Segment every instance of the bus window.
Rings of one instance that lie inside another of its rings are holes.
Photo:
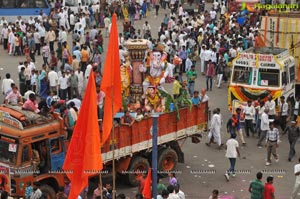
[[[289,68],[289,72],[290,82],[296,81],[295,80],[295,65],[294,65]]]
[[[284,85],[288,84],[287,73],[288,72],[282,72],[282,85]]]
[[[279,87],[279,70],[277,69],[259,69],[259,72],[258,85],[265,86],[270,86]]]
[[[23,147],[22,154],[22,163],[26,163],[26,162],[30,161],[29,147],[30,146],[26,145]]]
[[[79,6],[79,2],[80,3],[82,2],[79,0],[65,0],[65,6],[73,7],[74,6]]]
[[[233,80],[231,80],[235,83],[248,84],[249,86],[252,82],[252,69],[251,67],[235,66],[234,69],[233,76]]]
[[[18,145],[16,144],[7,142],[3,140],[0,140],[0,161],[5,163],[12,164],[16,163],[16,154],[18,150],[17,149]]]
[[[51,140],[51,154],[56,154],[61,152],[61,146],[59,141],[60,141],[58,137],[57,139],[55,139]]]

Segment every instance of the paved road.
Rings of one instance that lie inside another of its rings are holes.
[[[224,177],[224,173],[229,166],[229,162],[225,157],[225,150],[218,150],[216,146],[207,147],[205,144],[205,135],[203,141],[198,144],[192,144],[190,139],[186,140],[182,148],[185,154],[185,163],[177,166],[178,175],[177,176],[182,189],[185,193],[187,198],[196,199],[204,199],[208,197],[213,189],[219,189],[221,195],[225,196],[229,199],[248,199],[250,196],[247,190],[249,185],[249,181],[255,178],[256,172],[265,170],[264,181],[268,175],[274,176],[275,196],[279,199],[286,199],[290,197],[295,178],[293,174],[293,166],[297,161],[287,162],[289,147],[287,141],[287,136],[281,138],[282,142],[278,150],[279,152],[280,162],[268,167],[265,166],[266,148],[259,149],[256,147],[257,139],[251,137],[246,139],[247,143],[247,147],[241,147],[241,154],[243,158],[237,160],[236,169],[240,171],[236,177],[227,182]],[[220,107],[224,123],[228,120],[230,114],[227,109],[227,85],[223,85],[221,89],[214,87],[213,90],[207,93],[210,98],[209,105],[211,110]],[[1,47],[0,52],[0,68],[4,68],[0,72],[3,79],[5,73],[10,72],[14,80],[17,81],[17,66],[19,61],[24,61],[24,57],[20,57],[8,56]],[[154,12],[152,11],[147,19],[152,27],[152,32],[155,33],[163,19],[164,13],[169,13],[169,10],[160,10],[161,12],[158,17],[154,17]],[[119,182],[117,188],[118,193],[122,192],[133,198],[136,192],[137,188],[133,188]],[[205,78],[201,75],[196,81],[196,90],[200,90],[205,87]],[[222,134],[223,143],[229,137],[223,127]],[[42,61],[41,57],[37,57],[37,65],[40,70]],[[297,150],[296,159],[300,156],[299,143],[295,146]],[[138,21],[135,26],[141,28],[144,20]],[[122,31],[121,21],[118,21],[119,31]],[[170,89],[172,85],[167,85],[166,88]],[[167,178],[162,180],[167,184]],[[104,43],[107,47],[107,38]],[[0,96],[0,100],[3,101],[3,96]],[[199,73],[199,64],[197,68]],[[204,173],[207,171],[212,173]]]

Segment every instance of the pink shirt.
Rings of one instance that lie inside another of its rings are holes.
[[[104,99],[105,97],[105,93],[103,91],[99,91],[101,92],[97,93],[96,98],[97,96],[97,104],[102,107],[100,108],[102,108]]]
[[[33,111],[37,113],[41,111],[38,109],[38,105],[33,101],[32,102],[29,98],[23,105],[22,108],[28,110]]]
[[[6,97],[5,99],[9,101],[7,102],[13,104],[18,104],[18,98],[22,96],[21,95],[18,90],[15,94],[12,90]]]
[[[209,77],[213,77],[214,73],[214,65],[212,64],[208,64],[207,67],[206,76]]]

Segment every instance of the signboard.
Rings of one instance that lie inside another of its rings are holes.
[[[0,111],[0,121],[9,125],[17,128],[23,130],[23,126],[21,122],[15,118],[11,116],[10,115],[9,113],[2,111]]]
[[[11,143],[10,142],[8,151],[11,152],[16,152],[17,150],[17,144],[13,144]]]
[[[268,86],[268,80],[261,80],[261,86]]]
[[[11,184],[10,179],[10,170],[8,166],[0,163],[0,189],[7,191],[10,195],[11,193],[11,187],[10,189]]]

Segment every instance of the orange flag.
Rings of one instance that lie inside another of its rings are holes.
[[[143,191],[142,193],[145,199],[151,199],[152,197],[151,182],[152,184],[152,174],[151,170],[152,171],[150,167],[148,170],[148,172],[147,177],[145,182]]]
[[[93,72],[91,72],[88,82],[82,105],[79,114],[73,133],[64,163],[63,168],[71,182],[71,188],[70,193],[68,199],[77,199],[82,190],[88,185],[88,177],[95,174],[98,171],[102,170],[103,164],[101,155],[100,136],[98,123],[96,93],[96,87]]]
[[[120,64],[119,50],[118,41],[118,36],[117,23],[116,14],[113,14],[112,19],[112,23],[109,42],[108,45],[108,49],[105,63],[104,67],[103,78],[101,84],[101,89],[105,94],[104,116],[103,121],[103,133],[101,142],[104,144],[109,137],[111,132],[112,127],[113,117],[120,109],[122,106],[121,85]]]

